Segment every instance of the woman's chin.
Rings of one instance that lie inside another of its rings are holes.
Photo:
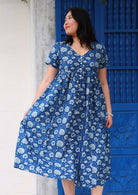
[[[72,35],[73,34],[68,31],[66,31],[67,36],[68,35]]]
[[[71,33],[67,32],[66,31],[66,35],[71,35]]]

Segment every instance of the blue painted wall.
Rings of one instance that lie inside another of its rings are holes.
[[[106,183],[104,187],[104,194],[125,195],[132,195],[138,194],[138,0],[107,0],[107,5],[102,4],[99,0],[56,0],[56,41],[64,40],[65,36],[65,32],[63,28],[64,19],[65,15],[65,11],[67,8],[76,6],[85,8],[89,12],[92,23],[96,31],[97,39],[106,46],[110,65],[107,69],[107,76],[111,97],[112,109],[114,114],[112,127],[110,128],[111,146],[111,153],[112,157],[111,161],[112,167],[112,180]],[[84,188],[82,189],[76,188],[76,194],[82,195],[81,194],[90,195],[90,189]],[[58,184],[59,195],[64,195],[61,180],[58,180],[57,186]]]

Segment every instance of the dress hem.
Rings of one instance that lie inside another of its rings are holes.
[[[71,178],[65,178],[67,177],[63,178],[60,177],[65,177],[63,175],[58,177],[59,176],[53,176],[55,175],[51,176],[47,175],[47,176],[42,173],[37,172],[32,170],[27,169],[23,169],[15,165],[14,164],[14,168],[24,171],[38,175],[40,175],[47,178],[58,179],[63,180],[61,179],[65,179],[69,180],[74,181],[75,186],[75,187],[80,188],[95,188],[97,186],[103,186],[104,186],[104,185],[107,181],[112,179],[112,177],[110,176],[107,178],[103,180],[103,179],[99,180],[98,181],[96,185],[95,184],[89,185],[89,183],[86,187],[86,184],[79,185],[78,186],[75,182],[76,181]],[[101,185],[101,180],[103,181],[103,184]]]

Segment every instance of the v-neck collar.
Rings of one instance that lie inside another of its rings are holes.
[[[74,53],[81,57],[84,57],[86,55],[91,51],[93,51],[91,49],[89,50],[83,55],[78,54],[70,45],[68,42],[67,44]]]

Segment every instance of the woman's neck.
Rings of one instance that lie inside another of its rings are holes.
[[[81,48],[83,47],[84,49],[88,49],[86,44],[83,44],[81,47],[80,40],[78,37],[73,37],[72,36],[73,40],[72,46],[76,47]]]

